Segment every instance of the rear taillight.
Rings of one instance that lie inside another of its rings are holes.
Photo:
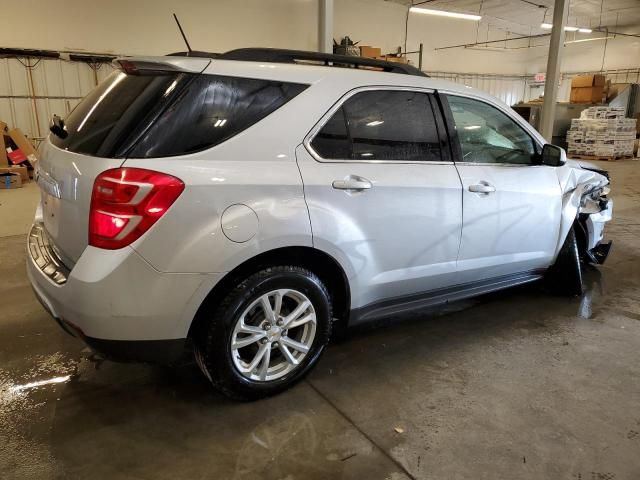
[[[184,190],[184,183],[178,178],[154,171],[136,168],[118,168],[103,172],[95,180],[92,195],[89,222],[89,245],[105,249],[118,249],[130,244],[142,235],[164,214]]]

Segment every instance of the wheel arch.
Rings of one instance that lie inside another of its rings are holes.
[[[226,274],[213,288],[207,295],[197,310],[189,328],[188,337],[192,338],[198,334],[205,320],[203,313],[210,306],[220,302],[238,283],[252,274],[264,268],[277,265],[293,265],[306,268],[316,274],[323,282],[330,293],[333,307],[333,316],[341,322],[348,322],[351,305],[351,296],[349,282],[345,271],[336,259],[324,251],[312,247],[300,246],[292,246],[273,249],[255,256],[245,261]]]

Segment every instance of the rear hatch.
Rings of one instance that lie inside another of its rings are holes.
[[[121,69],[115,72],[86,97],[67,117],[62,132],[58,124],[43,146],[38,182],[41,188],[44,224],[53,246],[68,267],[73,266],[89,243],[90,208],[95,180],[105,170],[122,167],[126,159],[172,157],[203,151],[225,141],[257,123],[305,90],[308,85],[282,81],[202,73],[212,60],[202,58],[149,57],[119,60]],[[106,215],[123,232],[130,217],[122,212],[106,212],[103,205],[93,218]],[[112,243],[109,248],[122,248],[122,242]],[[114,192],[107,188],[108,196]]]
[[[43,221],[47,232],[62,260],[71,268],[88,245],[88,227],[92,190],[96,177],[105,170],[120,167],[130,152],[154,123],[157,117],[175,101],[199,73],[211,62],[207,59],[156,58],[128,59],[121,62],[121,69],[114,72],[79,103],[64,121],[64,132],[57,135],[51,134],[41,147],[38,169],[38,181],[42,197]]]

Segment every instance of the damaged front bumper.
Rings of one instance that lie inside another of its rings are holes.
[[[607,198],[608,189],[604,191],[600,190],[584,197],[581,205],[579,217],[581,221],[581,225],[584,231],[585,242],[584,249],[584,256],[587,261],[594,264],[603,264],[608,256],[612,245],[611,241],[604,243],[604,230],[606,223],[612,219],[613,207],[613,201]]]

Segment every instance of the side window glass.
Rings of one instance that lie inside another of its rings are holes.
[[[342,108],[340,108],[323,127],[311,143],[312,148],[323,158],[330,159],[343,159],[341,160],[351,159],[351,144],[348,135],[345,116]]]
[[[513,120],[496,108],[480,101],[462,97],[448,96],[448,100],[453,116],[457,133],[460,143],[464,162],[489,163],[534,164],[536,150],[534,142],[530,135]]]
[[[353,158],[365,160],[432,161],[441,161],[439,142],[435,119],[427,94],[408,91],[367,91],[355,95],[346,102],[344,106],[353,147]]]
[[[324,126],[310,144],[322,158],[329,159],[347,160],[440,161],[441,155],[437,127],[428,94],[416,92],[396,90],[376,90],[359,93],[348,99]]]

